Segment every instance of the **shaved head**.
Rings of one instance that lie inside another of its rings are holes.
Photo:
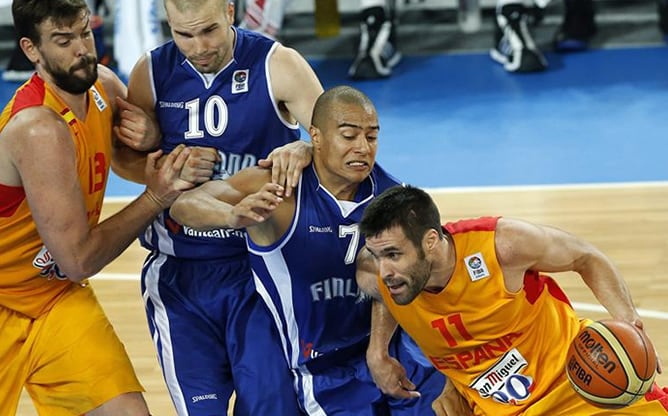
[[[315,104],[312,116],[312,125],[318,128],[324,128],[327,121],[333,119],[329,114],[335,104],[351,104],[370,109],[375,113],[375,108],[369,97],[361,91],[349,86],[337,86],[326,91],[320,95]]]

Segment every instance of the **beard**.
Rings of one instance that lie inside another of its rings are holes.
[[[81,58],[80,62],[73,66],[67,70],[52,66],[46,61],[44,65],[46,70],[51,76],[56,86],[65,91],[72,94],[83,94],[95,83],[98,77],[97,66],[97,58],[93,55],[87,55]],[[84,69],[84,74],[82,77],[74,72]]]
[[[395,303],[399,305],[406,305],[412,302],[420,293],[425,287],[430,276],[431,264],[424,258],[424,252],[422,252],[418,259],[410,268],[406,270],[406,274],[407,278],[405,282],[407,290],[403,293],[398,295],[391,295]]]

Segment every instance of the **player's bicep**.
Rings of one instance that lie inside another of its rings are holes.
[[[575,266],[589,251],[588,245],[573,235],[557,228],[538,225],[515,219],[501,218],[498,223],[496,238],[497,255],[502,266],[506,269],[529,270],[535,270],[543,272],[561,272],[575,270]]]
[[[86,237],[88,230],[87,215],[76,165],[76,150],[69,130],[62,119],[49,110],[36,108],[23,110],[24,114],[18,114],[16,125],[8,124],[14,144],[11,148],[12,158],[20,177],[33,218],[42,239],[55,258],[62,259],[70,258],[80,240]],[[26,123],[26,118],[32,122]]]
[[[288,110],[303,127],[310,127],[313,108],[317,99],[323,93],[323,88],[312,68],[304,58],[294,49],[278,46],[271,58],[269,69],[272,80],[272,87],[275,98],[280,102],[284,103]]]
[[[149,53],[147,53],[140,58],[131,72],[128,80],[127,101],[141,108],[150,117],[155,119],[155,98],[153,90],[153,81],[150,72],[151,70]]]

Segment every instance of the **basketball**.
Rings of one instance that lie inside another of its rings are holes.
[[[612,409],[625,407],[640,399],[651,387],[656,375],[656,353],[650,341],[640,329],[629,323],[617,320],[601,320],[592,323],[581,330],[570,345],[567,355],[566,374],[573,388],[587,401],[596,406]]]

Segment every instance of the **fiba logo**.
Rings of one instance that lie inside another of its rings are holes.
[[[232,88],[231,93],[235,94],[247,92],[249,87],[248,82],[249,73],[249,69],[245,69],[241,70],[238,70],[233,73],[233,77]]]
[[[484,278],[490,276],[490,274],[486,264],[483,256],[481,252],[477,252],[466,257],[464,259],[467,271],[472,281],[476,281]]]
[[[468,264],[471,269],[478,269],[481,267],[482,263],[481,259],[480,258],[476,256],[472,256],[468,261]]]
[[[247,74],[248,73],[239,71],[234,73],[234,81],[238,83],[242,83],[246,81],[247,78]]]

